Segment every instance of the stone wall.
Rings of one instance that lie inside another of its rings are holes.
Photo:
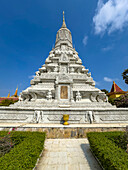
[[[44,128],[40,127],[23,127],[17,128],[17,131],[33,131],[46,132],[47,136],[47,138],[85,138],[87,137],[87,133],[90,132],[102,132],[119,131],[126,131],[126,127],[111,127],[107,126],[109,127],[42,127]],[[8,127],[2,127],[4,128],[0,128],[0,130],[3,130],[8,131],[12,128]]]

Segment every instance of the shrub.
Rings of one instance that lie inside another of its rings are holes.
[[[119,108],[122,107],[120,108],[124,107],[127,108],[128,106],[128,94],[124,94],[126,95],[121,95],[120,97],[116,98],[113,99],[109,97],[108,101],[113,105],[115,105]]]
[[[114,100],[116,106],[119,107],[128,107],[128,94],[124,94],[126,95],[123,95],[119,97]]]
[[[105,137],[106,137],[112,141],[119,147],[120,147],[126,151],[128,142],[128,132],[123,133],[125,132],[113,132],[105,133],[107,132],[104,133]]]
[[[16,169],[21,170],[26,170],[33,169],[37,160],[43,148],[44,144],[45,137],[45,133],[37,132],[12,132],[11,135],[12,140],[16,143],[16,144],[12,150],[11,148],[11,151],[0,158],[0,169],[5,170],[12,170]]]
[[[88,139],[90,144],[90,146],[93,152],[99,160],[104,168],[106,170],[123,170],[128,169],[128,154],[114,143],[112,140],[108,139],[107,134],[100,132],[102,133],[95,132],[91,132],[87,134]],[[113,132],[113,134],[115,133],[117,132]]]
[[[109,97],[108,100],[108,102],[112,104],[113,105],[115,105],[114,99],[113,99]]]

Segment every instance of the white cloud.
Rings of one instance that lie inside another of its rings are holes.
[[[116,81],[114,80],[118,81],[118,79],[116,78],[113,79],[108,77],[104,77],[104,81],[109,82]]]
[[[112,46],[109,46],[102,48],[102,51],[108,51],[112,49]]]
[[[105,33],[103,32],[108,31],[109,34],[114,31],[117,30],[121,30],[126,26],[128,26],[128,0],[108,0],[108,1],[104,3],[103,0],[99,0],[98,2],[95,16],[93,17],[93,21],[95,25],[95,32],[96,34]]]
[[[113,79],[106,77],[104,77],[104,81],[108,82],[112,82],[113,80]]]
[[[87,44],[88,36],[85,36],[83,39],[83,43],[85,47]]]
[[[27,77],[30,79],[31,79],[35,77],[35,75],[32,75]]]
[[[100,82],[95,81],[95,85],[100,86]]]

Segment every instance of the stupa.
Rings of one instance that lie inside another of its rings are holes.
[[[35,76],[31,81],[31,86],[29,87],[20,94],[18,102],[8,108],[3,107],[3,113],[0,107],[0,114],[2,113],[5,117],[4,111],[9,114],[13,113],[15,115],[12,119],[16,122],[28,122],[51,123],[61,123],[63,118],[63,114],[69,114],[69,123],[105,123],[117,121],[122,121],[118,114],[124,114],[123,120],[128,121],[128,109],[120,110],[108,103],[107,97],[105,93],[95,87],[95,82],[86,68],[82,64],[82,62],[78,55],[78,52],[73,47],[72,40],[72,36],[70,31],[67,27],[65,22],[64,13],[63,11],[63,20],[62,27],[58,31],[56,35],[56,39],[55,46],[50,52],[48,57],[46,60],[44,65],[36,71]],[[8,121],[7,118],[6,116],[6,121]],[[116,119],[116,115],[118,115]]]
[[[44,64],[36,73],[35,77],[31,81],[31,87],[29,87],[21,93],[20,98],[21,102],[17,103],[17,105],[27,107],[64,107],[70,107],[68,108],[77,107],[105,107],[112,106],[107,102],[107,98],[105,93],[96,88],[95,87],[95,83],[91,76],[91,73],[88,73],[88,69],[85,68],[82,64],[82,62],[78,55],[78,52],[73,48],[72,41],[72,36],[70,30],[66,26],[64,15],[63,11],[63,22],[62,26],[58,31],[56,37],[55,47],[50,51],[49,55]]]

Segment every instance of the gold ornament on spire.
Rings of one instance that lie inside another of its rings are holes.
[[[16,90],[13,96],[14,97],[18,97],[17,92],[18,94],[18,85],[16,89]]]
[[[63,13],[63,21],[62,28],[66,28],[65,18],[64,15],[64,10]]]
[[[10,93],[9,91],[7,98],[10,97]]]

